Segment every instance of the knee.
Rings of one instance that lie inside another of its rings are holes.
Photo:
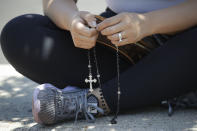
[[[42,17],[44,17],[43,16],[36,14],[27,14],[19,16],[18,16],[12,19],[3,27],[0,37],[1,48],[5,57],[9,60],[10,57],[16,55],[16,56],[18,55],[16,50],[20,48],[25,41],[25,39],[28,39],[28,35],[30,35],[31,31],[35,26],[38,22],[39,23],[38,19]]]
[[[4,47],[4,45],[5,45],[11,41],[13,42],[14,41],[19,37],[17,36],[21,36],[25,34],[27,30],[28,31],[31,31],[28,29],[31,29],[35,24],[34,20],[35,21],[38,17],[41,17],[41,15],[33,14],[27,14],[19,16],[18,16],[12,19],[3,27],[0,38],[1,45]]]

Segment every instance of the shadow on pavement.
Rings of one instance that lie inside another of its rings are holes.
[[[26,78],[22,77],[8,77],[0,82],[0,121],[7,122],[19,122],[23,125],[25,125],[33,122],[32,116],[31,105],[31,100],[33,89],[37,84],[31,81]]]
[[[11,129],[15,131],[28,130],[60,130],[73,131],[88,130],[109,131],[107,130],[116,131],[125,131],[132,130],[143,131],[147,130],[150,131],[154,130],[155,131],[160,130],[169,131],[192,130],[197,130],[197,110],[192,109],[184,110],[180,110],[176,111],[172,117],[167,117],[167,110],[159,107],[153,107],[137,110],[119,115],[118,120],[118,124],[112,126],[109,121],[110,121],[112,116],[109,116],[96,119],[96,123],[88,123],[84,120],[78,120],[76,125],[71,121],[65,122],[51,126],[43,126],[34,122],[32,115],[31,106],[31,102],[32,94],[34,87],[38,85],[25,77],[16,77],[12,76],[14,77],[0,78],[0,129],[7,129],[7,125]]]

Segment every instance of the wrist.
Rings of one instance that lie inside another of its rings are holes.
[[[149,36],[155,34],[156,34],[156,26],[153,22],[153,18],[152,17],[149,13],[144,13],[146,14],[142,14],[143,18],[143,27],[142,25],[144,33],[144,37]]]

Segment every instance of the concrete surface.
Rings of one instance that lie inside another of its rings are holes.
[[[47,127],[37,124],[33,121],[31,109],[31,102],[32,92],[34,88],[37,84],[18,73],[9,65],[0,51],[0,131],[10,131],[8,130],[20,131],[33,130],[31,131],[49,130],[56,131],[54,130],[79,131],[146,131],[183,131],[181,130],[189,131],[197,131],[197,110],[192,109],[182,110],[176,111],[173,117],[167,117],[167,110],[162,108],[156,107],[152,107],[119,115],[118,120],[118,125],[112,125],[108,123],[111,118],[111,116],[106,117],[98,118],[94,124],[89,124],[82,120],[78,121],[76,125],[73,124],[73,121],[62,123],[55,125]],[[28,13],[37,13],[42,14],[41,0],[0,0],[0,32],[4,25],[11,19],[16,16]],[[104,0],[79,0],[78,4],[80,9],[90,11],[96,14],[98,14],[104,10],[106,6]]]

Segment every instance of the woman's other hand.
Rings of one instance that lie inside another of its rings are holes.
[[[146,17],[142,14],[132,13],[128,13],[124,12],[112,17],[106,19],[97,26],[97,29],[99,32],[100,30],[102,35],[106,35],[108,39],[110,39],[113,44],[120,46],[132,43],[134,43],[140,40],[144,37],[148,35],[147,26],[145,20],[146,22]],[[122,40],[123,41],[119,42],[119,33],[123,34],[122,35]]]
[[[93,14],[88,13],[90,12],[83,11],[81,11],[77,13],[73,18],[70,25],[70,30],[75,47],[86,49],[89,49],[95,46],[98,35],[98,31],[96,29],[96,19]]]

